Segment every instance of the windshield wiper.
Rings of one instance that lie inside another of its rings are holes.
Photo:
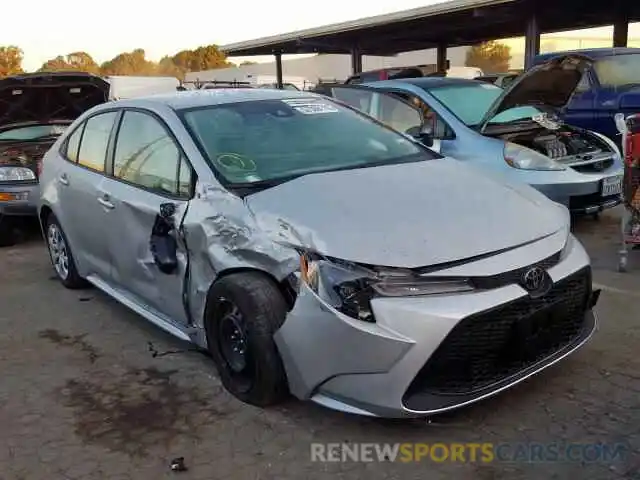
[[[291,175],[293,176],[282,177],[269,180],[264,180],[253,182],[232,183],[228,184],[227,188],[234,191],[238,192],[239,195],[242,196],[271,188],[287,182],[299,177],[303,175]]]

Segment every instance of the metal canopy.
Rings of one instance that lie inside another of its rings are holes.
[[[351,53],[355,48],[362,55],[392,55],[407,51],[435,48],[443,44],[449,47],[474,44],[491,39],[523,36],[532,18],[536,18],[537,28],[542,33],[609,25],[620,22],[621,18],[630,21],[640,20],[640,2],[617,0],[606,2],[585,2],[581,0],[453,0],[446,2],[394,13],[367,18],[222,46],[221,50],[229,56],[251,56],[256,55],[326,53],[342,54]]]

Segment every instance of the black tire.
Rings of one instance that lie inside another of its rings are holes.
[[[273,335],[282,324],[287,313],[286,303],[278,287],[270,278],[258,272],[243,272],[226,276],[215,282],[209,293],[205,315],[208,347],[225,388],[237,398],[246,403],[262,407],[277,404],[286,399],[289,393],[286,375]],[[224,332],[229,321],[229,309],[239,312],[241,319],[233,324],[239,324],[243,338],[245,367],[242,371],[234,370],[229,359],[229,343]]]
[[[16,237],[15,230],[13,222],[11,218],[0,214],[0,247],[5,247],[10,246],[16,243]]]
[[[69,289],[80,289],[88,287],[87,281],[81,277],[78,273],[72,253],[66,236],[56,217],[51,212],[46,219],[45,224],[45,239],[55,273],[62,284]],[[57,229],[61,236],[66,250],[67,262],[67,272],[65,276],[56,265],[52,248],[50,234],[52,228]]]

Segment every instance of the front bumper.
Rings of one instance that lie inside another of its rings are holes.
[[[601,174],[588,174],[574,173],[570,178],[576,177],[576,181],[563,183],[535,183],[531,185],[555,202],[565,205],[574,214],[594,214],[614,207],[622,203],[622,184],[623,172],[622,168],[613,168]],[[616,177],[620,179],[620,192],[611,194],[603,191],[603,183],[606,179]]]
[[[552,292],[535,301],[516,283],[505,282],[503,286],[466,294],[405,298],[377,298],[372,303],[376,324],[355,320],[334,311],[303,285],[295,305],[275,338],[284,362],[291,391],[298,398],[311,400],[335,409],[371,416],[400,417],[428,416],[461,407],[488,397],[520,382],[563,358],[584,344],[595,330],[588,254],[576,240],[560,261],[544,264],[554,283]],[[488,274],[497,261],[496,257],[475,262],[468,270],[478,272],[485,268]],[[537,259],[536,264],[560,250],[553,250]],[[539,313],[542,309],[549,309],[551,317]],[[537,349],[521,348],[533,342]]]
[[[33,216],[37,215],[37,209],[39,194],[39,185],[35,183],[21,185],[19,184],[6,184],[0,185],[0,215],[13,216]]]

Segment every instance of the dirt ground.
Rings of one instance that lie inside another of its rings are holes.
[[[596,221],[588,219],[577,223],[574,228],[592,256],[597,286],[604,289],[597,310],[601,326],[591,342],[579,352],[544,373],[499,396],[456,413],[426,421],[387,421],[350,416],[292,400],[281,407],[263,410],[241,404],[222,389],[210,360],[149,324],[96,290],[67,291],[55,280],[43,243],[36,238],[0,252],[0,480],[115,479],[352,479],[570,479],[640,479],[640,250],[631,255],[631,273],[615,273],[619,234],[618,211]],[[611,461],[513,462],[432,462],[405,463],[311,462],[311,442],[386,442],[547,444],[553,442],[572,444],[624,444],[624,455]],[[188,472],[172,472],[169,464],[174,457],[184,457]]]

